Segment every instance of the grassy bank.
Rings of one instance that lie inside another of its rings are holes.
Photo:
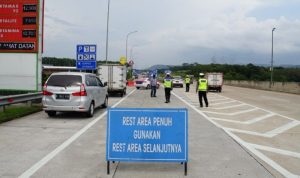
[[[29,106],[20,105],[16,106],[7,106],[4,112],[2,109],[0,112],[0,123],[6,122],[11,120],[25,116],[33,113],[38,112],[42,110],[42,106],[40,105],[35,105]]]

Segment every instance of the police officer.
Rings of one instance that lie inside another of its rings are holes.
[[[202,97],[203,97],[206,105],[206,107],[208,107],[207,92],[208,87],[208,83],[207,79],[204,78],[204,73],[200,73],[199,75],[199,79],[196,86],[197,86],[196,91],[197,92],[198,90],[198,94],[200,105],[200,107],[203,107]]]
[[[187,75],[185,79],[186,88],[186,92],[189,92],[190,84],[190,79],[188,75]]]
[[[166,77],[164,79],[165,97],[166,99],[165,103],[169,103],[170,101],[171,91],[173,86],[172,79],[170,75],[170,73],[166,73]]]

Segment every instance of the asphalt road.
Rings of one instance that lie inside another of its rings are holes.
[[[251,178],[272,177],[300,177],[300,129],[299,120],[300,96],[271,92],[232,87],[224,87],[223,93],[209,93],[208,97],[210,105],[208,108],[200,108],[194,89],[187,93],[181,88],[174,89],[170,104],[164,103],[164,91],[160,89],[156,98],[150,98],[150,90],[137,90],[130,88],[127,96],[123,98],[115,97],[109,97],[109,106],[114,107],[175,108],[187,107],[189,114],[189,152],[188,175],[184,177],[183,166],[177,163],[133,163],[117,162],[112,165],[111,175],[106,175],[105,147],[106,143],[106,109],[98,109],[93,118],[87,118],[77,113],[69,113],[50,118],[43,112],[38,113],[0,125],[0,178],[27,177],[53,177],[74,178],[91,177],[98,178],[102,177],[129,178],[164,177],[162,178],[187,177],[203,178],[212,177],[247,177]]]

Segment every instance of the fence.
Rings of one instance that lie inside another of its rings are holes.
[[[0,97],[0,107],[3,107],[3,110],[5,110],[5,106],[7,105],[19,103],[26,102],[34,100],[41,99],[42,97],[42,92],[38,92],[40,93],[33,93],[17,95],[4,96]]]
[[[287,93],[300,94],[300,83],[294,82],[273,82],[270,89],[270,82],[264,81],[247,81],[229,80],[225,80],[223,84],[228,85],[242,87],[252,88],[266,90],[274,91],[283,92]]]

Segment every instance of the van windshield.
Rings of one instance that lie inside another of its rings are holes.
[[[82,77],[77,75],[54,75],[50,77],[47,83],[47,86],[58,86],[63,87],[74,86],[78,86],[82,84]]]

